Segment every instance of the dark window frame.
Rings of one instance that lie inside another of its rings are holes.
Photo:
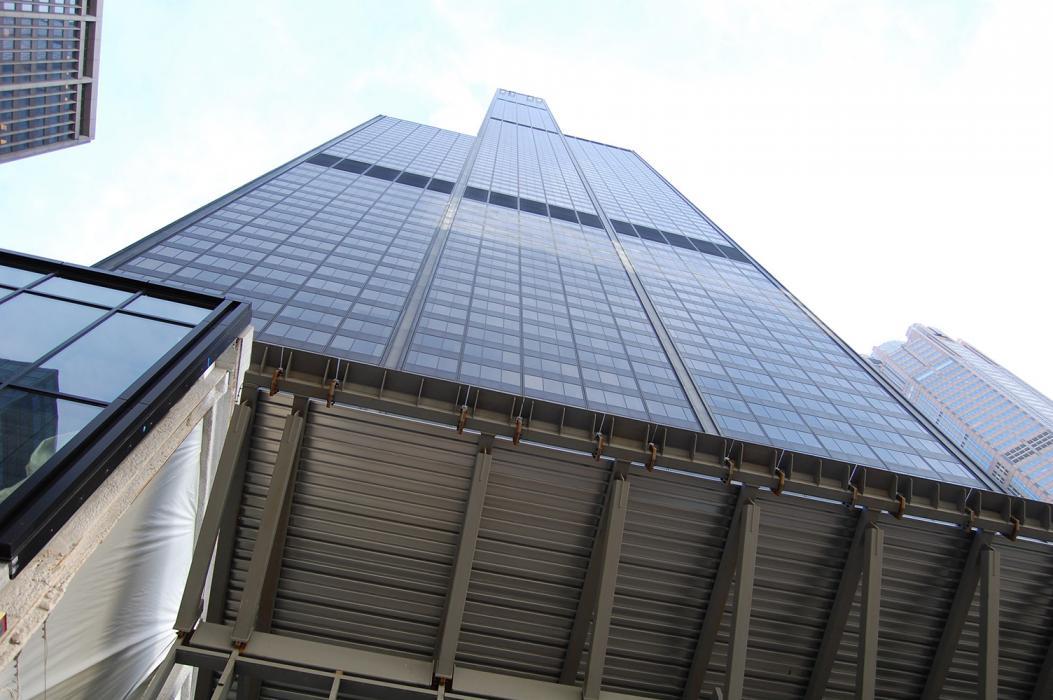
[[[31,290],[32,286],[54,276],[133,292],[126,304],[142,294],[212,310],[209,314],[141,376],[115,398],[103,410],[0,503],[0,560],[7,561],[13,578],[44,546],[120,463],[183,396],[213,362],[249,325],[251,318],[250,304],[134,279],[98,270],[0,250],[0,263],[42,273],[42,277],[2,297]]]

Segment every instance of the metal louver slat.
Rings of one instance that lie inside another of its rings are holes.
[[[465,610],[457,661],[463,664],[551,679],[559,676],[609,478],[609,465],[567,453],[556,459],[524,444],[515,450],[495,450]]]
[[[747,675],[745,690],[747,697],[796,698],[803,696],[841,577],[845,560],[856,525],[856,516],[839,505],[813,502],[804,510],[800,499],[792,496],[777,497],[763,494],[757,498],[762,514],[750,630],[749,655],[750,671]]]
[[[238,513],[235,541],[231,566],[225,619],[232,622],[236,618],[263,508],[281,437],[284,420],[292,408],[292,397],[285,394],[278,394],[272,397],[260,392],[256,398],[256,411],[251,438],[249,442],[241,504]]]
[[[1048,605],[1053,578],[1053,561],[1046,545],[1018,541],[1009,546],[996,540],[993,544],[1002,557],[1001,604],[1001,646],[999,658],[999,675],[998,698],[1012,700],[1030,700],[1041,660],[1046,651],[1053,625],[1053,614]],[[976,674],[979,644],[979,595],[973,601],[941,697],[952,700],[976,698]]]
[[[683,698],[690,669],[705,667],[699,698],[711,698],[716,688],[741,687],[743,699],[802,698],[826,638],[832,669],[813,697],[838,700],[857,697],[857,654],[866,660],[863,683],[873,678],[876,699],[918,698],[930,672],[967,564],[982,545],[994,547],[985,579],[990,585],[993,559],[1000,560],[999,599],[998,698],[1030,700],[1051,636],[1053,617],[1053,549],[1046,543],[971,531],[950,522],[895,515],[796,491],[777,496],[771,489],[661,468],[648,473],[639,465],[465,432],[392,415],[314,402],[309,409],[289,505],[271,626],[250,636],[242,656],[263,682],[261,697],[327,697],[308,688],[340,669],[348,680],[340,698],[427,697],[438,675],[448,680],[450,698],[634,698]],[[237,611],[264,506],[282,423],[293,402],[260,395],[252,434],[228,592],[228,610]],[[976,592],[960,633],[951,635],[949,670],[940,698],[975,698],[981,630]],[[231,628],[205,622],[182,647],[192,656],[197,643],[205,661],[228,653]],[[869,581],[868,626],[878,632],[859,650],[863,581]],[[277,676],[267,676],[266,664],[287,658],[290,665]],[[742,586],[734,578],[751,561]],[[602,659],[592,657],[592,647],[607,650]],[[752,519],[747,542],[744,523],[747,511]],[[607,492],[623,494],[612,508]],[[303,689],[285,682],[305,678]],[[865,653],[876,637],[876,655]],[[733,621],[737,643],[729,644]]]
[[[364,413],[342,409],[317,407],[309,411],[293,495],[271,629],[299,637],[342,644],[378,647],[406,654],[430,656],[434,644],[462,519],[475,450],[473,439],[422,424],[409,424],[401,431]]]
[[[604,682],[610,690],[632,689],[659,697],[677,697],[687,675],[706,602],[727,533],[729,519],[735,503],[735,493],[702,488],[697,479],[678,474],[657,472],[633,477],[621,556]]]

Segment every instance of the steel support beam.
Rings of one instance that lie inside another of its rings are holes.
[[[979,500],[976,488],[829,459],[824,459],[736,440],[735,481],[764,489],[773,486],[772,461],[792,457],[792,469],[784,473],[784,493],[818,497],[842,502],[853,497],[857,506],[888,512],[900,508],[896,494],[910,492],[909,514],[961,526],[968,524],[972,527],[1053,542],[1053,505],[985,491]],[[337,403],[450,426],[459,424],[465,384],[344,360],[341,384],[332,397]],[[603,414],[538,399],[526,399],[524,440],[589,453],[594,450],[596,426]],[[723,462],[729,442],[718,436],[662,425],[662,466],[721,479],[727,476],[727,466]],[[523,406],[523,398],[473,385],[466,428],[511,439],[515,425],[508,419]],[[282,389],[299,395],[327,401],[334,359],[297,349],[292,367],[282,379]],[[646,446],[654,430],[653,424],[620,416],[611,428],[604,454],[614,459],[643,462],[650,458]],[[253,346],[253,366],[245,375],[245,390],[268,389],[282,350],[259,342]],[[1019,527],[1006,520],[1009,510],[1017,514]],[[851,490],[861,482],[867,488]]]
[[[805,700],[822,700],[837,655],[859,583],[863,573],[863,560],[865,549],[865,534],[875,517],[872,510],[860,510],[858,517],[853,540],[844,564],[837,592],[831,607],[821,644],[814,663],[807,688],[804,696]]]
[[[721,622],[730,592],[733,577],[737,567],[740,546],[742,513],[752,494],[751,488],[743,486],[739,488],[738,498],[730,519],[727,536],[722,554],[710,593],[701,628],[697,639],[695,652],[682,695],[682,700],[697,700],[703,686]]]
[[[343,679],[343,672],[338,670],[334,675],[333,682],[329,693],[328,700],[337,700]]]
[[[154,700],[158,698],[176,662],[176,648],[178,645],[176,640],[157,668],[150,675],[150,679],[141,696],[142,700]]]
[[[493,435],[481,434],[479,440],[479,450],[476,456],[472,481],[465,510],[456,557],[439,630],[434,657],[434,675],[442,684],[453,675],[456,653],[464,612],[472,567],[492,465]]]
[[[232,632],[231,641],[236,644],[245,644],[256,625],[268,572],[276,556],[280,557],[277,546],[280,524],[287,507],[286,502],[291,496],[293,483],[298,464],[298,454],[306,420],[298,413],[291,413],[286,419],[253,552],[248,570],[236,621]]]
[[[978,700],[997,700],[999,659],[1000,587],[1000,553],[988,545],[981,550],[979,564],[980,588],[980,635],[978,655]]]
[[[281,564],[281,553],[284,549],[293,492],[292,484],[296,477],[294,472],[279,514],[272,549],[276,556],[273,556],[264,574],[257,617],[253,630],[270,632]],[[257,700],[260,695],[260,680],[255,677],[249,677],[238,683],[237,700]],[[309,400],[297,397],[294,401],[292,413],[306,418],[309,405]]]
[[[930,665],[930,671],[921,698],[925,700],[939,700],[946,677],[951,664],[979,582],[980,551],[989,546],[992,535],[975,530],[959,579],[959,583],[952,601],[937,648]]]
[[[1037,676],[1035,686],[1032,691],[1031,700],[1046,700],[1053,696],[1053,638],[1049,643],[1044,660]]]
[[[732,615],[724,690],[725,700],[744,700],[744,685],[748,646],[749,630],[760,523],[760,508],[756,503],[748,502],[743,506],[739,536],[737,546],[738,552],[735,575],[735,603]]]
[[[176,616],[175,629],[181,633],[189,632],[197,623],[201,615],[202,594],[212,560],[224,512],[228,510],[232,501],[236,509],[241,494],[232,491],[231,486],[237,482],[236,473],[243,468],[254,411],[252,405],[240,404],[234,407],[226,437],[217,467],[216,474],[203,516],[181,602]]]
[[[231,652],[225,665],[220,675],[219,680],[211,696],[211,700],[225,700],[228,696],[234,678],[234,674],[239,653],[237,649]]]
[[[614,482],[628,475],[628,463],[618,461],[613,463],[611,474],[600,517],[600,522],[595,533],[589,562],[579,598],[559,682],[563,684],[573,685],[576,681],[588,633],[595,609],[602,569],[602,555],[605,545],[614,486]]]
[[[238,463],[221,515],[208,595],[202,620],[211,623],[221,623],[225,619],[231,564],[237,539],[238,517],[242,497],[248,457],[248,443],[245,458]],[[195,700],[204,700],[210,696],[214,674],[210,671],[202,670],[196,675],[194,696]],[[257,396],[256,392],[244,392],[244,402],[255,416]]]
[[[883,531],[871,523],[865,529],[863,543],[862,581],[860,623],[857,652],[856,697],[859,700],[874,700],[876,691],[876,675],[878,654],[883,557]]]
[[[426,660],[308,640],[257,631],[239,653],[233,669],[240,681],[245,677],[310,687],[323,696],[330,692],[337,674],[341,675],[341,692],[364,698],[383,698],[387,700],[413,700],[439,697],[433,685],[432,663]],[[496,700],[581,700],[581,690],[577,687],[467,667],[455,667],[453,687],[447,694],[462,698],[490,698]],[[222,671],[229,661],[231,626],[202,622],[190,637],[177,643],[176,663],[198,667],[205,674]],[[646,700],[641,696],[603,691],[599,700]]]
[[[583,700],[599,700],[609,636],[624,526],[628,509],[629,485],[627,478],[615,478],[611,489],[608,517],[603,540],[601,570],[596,598],[586,671],[582,694]]]

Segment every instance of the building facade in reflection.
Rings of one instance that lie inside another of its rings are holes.
[[[21,391],[17,392],[0,392],[0,453],[3,457],[3,463],[0,469],[0,494],[5,494],[20,483],[53,454],[59,427],[57,400],[54,395],[42,393]],[[57,391],[58,381],[58,371],[49,369],[33,368],[24,377],[32,385],[51,392]],[[6,371],[10,366],[26,364],[3,361]]]

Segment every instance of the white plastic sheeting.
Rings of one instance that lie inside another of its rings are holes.
[[[195,427],[79,571],[44,625],[14,663],[0,674],[0,698],[63,700],[77,698],[121,699],[129,696],[163,657],[173,640],[172,629],[193,550],[201,468],[202,426]]]

